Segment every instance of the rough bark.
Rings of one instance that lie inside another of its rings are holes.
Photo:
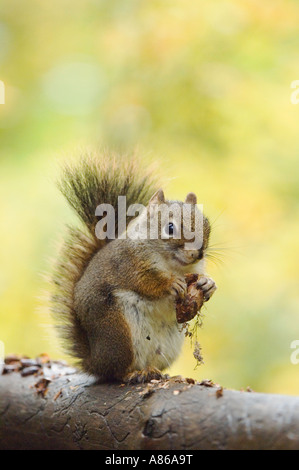
[[[171,380],[166,384],[162,382],[146,385],[95,384],[94,380],[78,373],[59,377],[50,382],[45,396],[34,386],[39,378],[32,375],[23,378],[19,372],[14,372],[0,376],[0,449],[119,449],[184,450],[207,449],[299,449],[299,397],[284,396],[223,390],[216,386],[193,384]]]

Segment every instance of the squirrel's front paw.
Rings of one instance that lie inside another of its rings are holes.
[[[176,278],[172,284],[171,289],[171,294],[177,297],[182,297],[186,294],[187,290],[187,284],[184,276]]]
[[[130,373],[125,377],[124,382],[128,384],[145,383],[149,382],[154,379],[156,380],[160,380],[165,378],[168,376],[163,375],[159,370],[153,367],[148,367],[142,370],[136,370],[131,373]]]
[[[216,290],[217,288],[216,284],[214,280],[205,276],[201,276],[196,285],[196,287],[202,291],[204,296],[204,301],[208,301]]]

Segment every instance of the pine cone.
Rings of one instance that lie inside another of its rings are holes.
[[[178,323],[184,323],[189,321],[194,318],[199,311],[202,306],[204,301],[204,297],[203,292],[197,285],[198,280],[201,275],[194,273],[190,273],[185,276],[186,281],[187,285],[187,295],[183,298],[178,298],[176,302],[176,314]]]

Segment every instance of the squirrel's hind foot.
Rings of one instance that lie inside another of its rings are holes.
[[[149,382],[152,380],[162,380],[167,378],[169,376],[162,374],[162,372],[161,371],[154,367],[148,367],[142,370],[136,370],[131,373],[130,373],[125,377],[124,382],[128,384],[145,383]]]

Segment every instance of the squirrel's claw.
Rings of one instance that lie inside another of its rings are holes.
[[[187,290],[187,284],[185,278],[186,277],[180,277],[176,278],[171,287],[171,293],[174,295],[178,297],[182,297],[186,294]]]
[[[164,379],[168,376],[161,374],[163,373],[156,368],[152,367],[148,367],[142,370],[136,370],[126,376],[124,380],[124,383],[130,384],[143,383],[149,382],[154,379],[155,380],[159,380]]]
[[[204,295],[204,301],[208,301],[216,290],[217,286],[214,280],[210,278],[203,276],[198,280],[198,281],[196,285],[197,289],[203,290],[202,291]]]

